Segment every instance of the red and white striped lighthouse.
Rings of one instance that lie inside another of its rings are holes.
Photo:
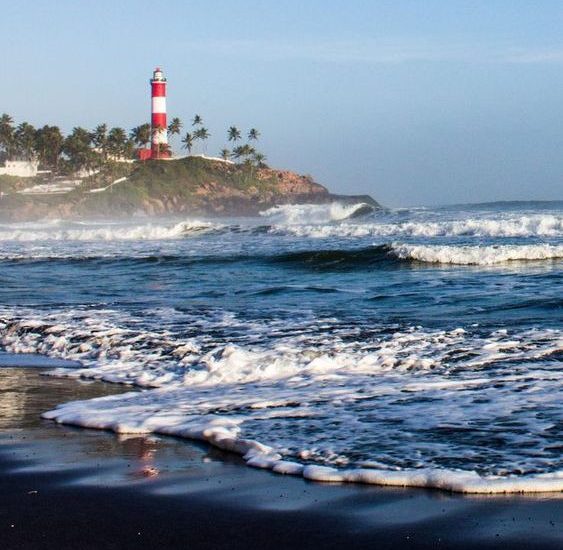
[[[152,109],[151,122],[152,131],[151,150],[151,158],[164,158],[170,156],[167,144],[167,125],[166,102],[166,80],[161,69],[157,67],[153,73],[153,77],[150,82],[151,86]]]

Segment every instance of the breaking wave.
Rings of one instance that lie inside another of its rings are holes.
[[[367,203],[345,204],[335,202],[333,203],[317,205],[313,204],[295,205],[282,205],[271,208],[261,213],[262,217],[266,218],[273,224],[291,225],[308,223],[311,224],[320,224],[360,218],[373,213],[376,209]]]
[[[190,220],[173,223],[160,223],[118,224],[114,223],[68,222],[55,221],[47,223],[0,225],[0,242],[81,241],[101,242],[120,241],[147,241],[170,240],[205,234],[235,233],[282,235],[306,238],[387,237],[413,237],[417,238],[436,237],[563,237],[563,216],[546,215],[523,216],[498,220],[485,218],[435,222],[429,221],[381,222],[366,221],[365,217],[375,212],[373,207],[364,203],[349,205],[333,203],[324,205],[287,205],[274,207],[260,214],[267,224],[229,224],[206,221]]]
[[[217,447],[242,454],[248,465],[322,481],[341,481],[435,488],[472,493],[563,491],[563,472],[553,469],[558,462],[557,432],[551,419],[533,413],[555,404],[561,379],[549,367],[563,351],[563,337],[558,330],[497,331],[490,333],[472,333],[460,328],[451,330],[426,330],[419,327],[397,327],[394,331],[374,329],[359,340],[351,337],[355,329],[329,319],[310,320],[288,326],[285,320],[248,324],[224,313],[197,317],[171,310],[146,311],[139,319],[115,310],[60,310],[39,317],[36,311],[5,309],[0,314],[0,342],[10,352],[34,352],[81,362],[83,368],[56,370],[53,374],[130,384],[157,389],[65,404],[42,415],[57,422],[124,433],[157,433],[204,440]],[[181,332],[143,326],[140,320],[150,318],[156,327],[161,319],[178,318],[190,330]],[[503,433],[503,446],[487,451],[481,440],[492,438],[498,429]],[[444,467],[440,462],[442,445],[447,445],[450,458],[458,455],[458,467]],[[412,412],[391,429],[386,419],[407,407]],[[228,328],[240,335],[236,344],[224,336]],[[536,452],[528,455],[525,442],[534,437]],[[379,421],[374,409],[387,412]],[[525,364],[537,366],[521,370],[514,366]],[[461,419],[451,412],[464,410]]]
[[[471,265],[488,266],[513,262],[555,261],[563,259],[563,245],[536,244],[532,245],[509,245],[475,246],[431,245],[397,244],[393,244],[391,248],[392,254],[399,259],[408,260],[414,260],[427,263],[462,265]]]
[[[430,487],[463,492],[563,491],[561,448],[561,410],[563,335],[560,329],[560,263],[563,259],[561,211],[448,209],[368,212],[360,205],[281,206],[254,220],[206,221],[70,222],[66,221],[0,225],[3,304],[0,308],[0,347],[15,353],[37,353],[75,361],[73,368],[53,371],[52,375],[101,380],[142,387],[148,390],[62,405],[44,416],[62,423],[127,433],[160,433],[198,439],[242,455],[249,465],[316,480]],[[534,261],[534,273],[516,264]],[[327,242],[313,242],[314,237],[328,237]]]
[[[450,221],[424,222],[413,221],[393,223],[356,223],[324,224],[311,221],[304,217],[300,217],[300,225],[283,224],[274,220],[275,225],[270,229],[271,233],[289,234],[299,237],[321,238],[340,237],[366,237],[370,236],[387,237],[397,236],[420,237],[462,237],[466,236],[485,237],[563,237],[563,215],[539,215],[521,216],[503,219],[488,219],[480,218]]]
[[[272,262],[320,270],[347,270],[359,268],[381,267],[387,265],[393,266],[402,261],[435,264],[490,266],[514,262],[558,261],[563,259],[563,245],[538,244],[534,245],[501,245],[479,246],[427,245],[394,243],[353,249],[308,250],[284,253],[271,258]]]
[[[61,223],[54,223],[50,226],[43,225],[23,226],[16,227],[4,226],[0,229],[0,241],[32,242],[38,241],[134,241],[175,239],[198,234],[224,231],[224,225],[209,222],[197,221],[184,221],[172,225],[150,223],[135,225],[127,225],[107,224],[92,226],[88,224],[75,223],[68,227],[61,227]]]
[[[236,253],[224,253],[208,250],[203,253],[180,254],[158,250],[152,251],[131,249],[103,250],[81,251],[79,255],[73,250],[57,250],[41,247],[0,253],[0,260],[11,261],[49,262],[58,260],[72,263],[129,261],[138,264],[155,264],[185,266],[199,264],[234,264],[238,262],[257,262],[310,270],[327,271],[345,271],[349,270],[392,267],[403,262],[408,263],[417,262],[429,264],[490,266],[522,262],[559,261],[563,259],[563,245],[538,244],[530,245],[492,245],[488,246],[454,245],[424,245],[401,243],[392,243],[358,248],[312,249],[293,251],[251,254],[247,250]]]

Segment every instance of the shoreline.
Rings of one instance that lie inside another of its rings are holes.
[[[440,468],[427,468],[392,470],[359,467],[346,469],[314,464],[309,464],[293,459],[286,459],[271,446],[258,440],[241,437],[230,423],[217,423],[214,419],[209,422],[189,422],[170,424],[167,420],[162,424],[154,423],[149,429],[131,424],[131,415],[127,413],[117,421],[111,410],[109,414],[102,407],[86,415],[82,404],[63,403],[40,414],[43,419],[70,426],[107,431],[128,437],[137,436],[170,436],[192,442],[203,442],[221,451],[236,454],[245,465],[256,469],[269,471],[277,475],[291,476],[314,482],[405,488],[418,490],[423,489],[463,495],[563,495],[563,481],[560,471],[532,475],[510,476],[481,475],[475,471]],[[133,383],[117,383],[135,391],[138,387]],[[114,379],[102,377],[95,380],[116,383]],[[148,392],[154,391],[152,386],[139,386]],[[59,371],[54,376],[67,377]],[[81,370],[80,377],[85,375]]]
[[[563,499],[558,495],[521,495],[469,496],[445,493],[433,490],[315,483],[293,476],[282,476],[243,466],[243,459],[205,445],[175,438],[150,435],[118,436],[109,432],[68,427],[39,419],[39,413],[59,402],[130,390],[116,385],[40,376],[40,371],[30,368],[0,368],[3,393],[8,386],[12,398],[20,405],[11,421],[4,419],[0,427],[0,468],[3,494],[0,521],[6,548],[83,548],[138,547],[140,543],[168,548],[257,547],[372,547],[375,542],[382,548],[425,548],[440,545],[450,548],[471,548],[478,544],[486,548],[555,548],[561,545]]]
[[[243,464],[252,468],[271,472],[276,475],[291,476],[314,482],[329,484],[350,484],[363,486],[390,487],[419,490],[424,489],[462,495],[562,495],[560,473],[519,476],[482,476],[472,471],[440,469],[423,469],[385,470],[370,468],[339,469],[334,467],[302,463],[295,460],[286,460],[271,447],[256,440],[239,437],[229,432],[228,427],[221,425],[216,427],[212,424],[197,424],[193,427],[184,425],[155,427],[149,432],[124,429],[112,419],[108,421],[103,420],[103,416],[92,421],[85,421],[80,411],[73,412],[72,405],[62,405],[41,414],[41,418],[77,428],[107,431],[117,435],[146,437],[155,436],[174,437],[191,442],[202,442],[220,451],[234,454],[241,458]],[[135,386],[123,385],[135,391]],[[148,392],[153,388],[145,388]]]

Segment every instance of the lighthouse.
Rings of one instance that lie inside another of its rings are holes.
[[[151,156],[153,159],[166,158],[170,156],[168,148],[167,135],[166,93],[166,79],[161,69],[157,67],[153,73],[153,77],[150,81],[152,106],[151,119],[152,136],[151,143]]]

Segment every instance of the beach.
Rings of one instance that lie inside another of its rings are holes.
[[[0,550],[165,549],[470,549],[563,550],[563,135],[561,2],[326,2],[200,2],[162,1],[142,10],[133,0],[84,2],[7,2],[2,12],[6,84],[0,114]]]
[[[484,494],[561,492],[563,488],[561,453],[561,273],[563,226],[562,203],[526,202],[367,211],[362,204],[281,205],[252,218],[53,221],[0,224],[0,258],[3,281],[0,311],[0,344],[8,353],[35,353],[75,363],[76,369],[53,369],[52,376],[107,381],[138,390],[105,398],[62,403],[42,412],[43,417],[66,425],[107,430],[123,435],[169,435],[203,442],[240,455],[248,465],[310,480],[441,489],[449,492]]]
[[[120,393],[122,386],[41,376],[44,369],[0,367],[2,415],[0,422],[1,532],[4,548],[129,548],[150,547],[171,548],[321,548],[559,548],[563,541],[563,500],[559,494],[466,496],[428,490],[317,483],[245,467],[241,458],[205,445],[169,437],[121,436],[98,430],[82,430],[39,419],[42,412],[64,401]],[[17,364],[21,357],[3,356],[2,364]],[[30,362],[42,364],[42,357]]]
[[[562,518],[561,403],[563,204],[527,202],[368,211],[360,204],[279,206],[252,218],[42,221],[0,224],[0,347],[2,511],[3,540],[13,548],[115,548],[144,546],[209,548],[220,547],[544,548],[561,547]]]

